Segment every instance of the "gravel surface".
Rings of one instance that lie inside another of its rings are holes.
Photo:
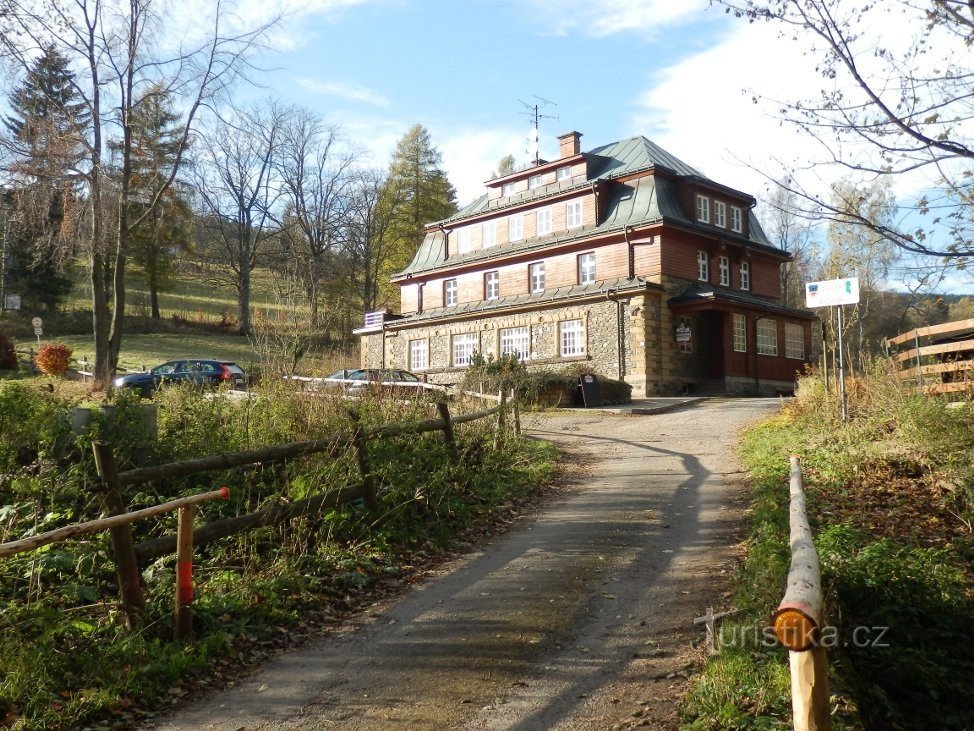
[[[422,586],[398,598],[376,604],[356,623],[278,658],[232,688],[199,701],[157,726],[162,729],[226,729],[421,728],[506,729],[677,728],[676,706],[689,676],[702,660],[704,629],[692,621],[712,605],[717,612],[728,608],[725,589],[732,573],[747,500],[731,447],[741,426],[779,407],[775,399],[715,399],[654,417],[578,411],[524,416],[526,432],[559,443],[571,464],[564,477],[570,488],[537,514],[524,517],[508,532],[449,565]]]

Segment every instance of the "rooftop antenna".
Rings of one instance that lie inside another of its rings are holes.
[[[537,100],[533,103],[518,99],[525,109],[522,113],[532,118],[533,125],[529,134],[529,147],[528,151],[533,157],[535,166],[540,165],[539,146],[539,128],[541,119],[547,119],[558,120],[558,116],[543,114],[541,112],[541,108],[549,105],[558,106],[555,102],[533,95],[533,99]]]

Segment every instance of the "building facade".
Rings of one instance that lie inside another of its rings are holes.
[[[401,287],[401,314],[370,313],[361,329],[362,367],[406,368],[441,383],[459,382],[474,352],[496,356],[515,353],[531,367],[551,369],[582,361],[598,374],[631,383],[634,397],[706,389],[744,393],[772,393],[793,389],[796,374],[810,357],[812,314],[782,305],[779,268],[790,256],[770,244],[752,212],[755,198],[710,180],[643,137],[635,137],[581,153],[579,132],[560,136],[560,157],[487,182],[486,193],[450,218],[427,226],[425,237],[410,265],[392,279]]]

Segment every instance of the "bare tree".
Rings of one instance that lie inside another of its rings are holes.
[[[781,249],[791,254],[792,260],[783,264],[780,270],[781,286],[784,305],[798,307],[804,306],[804,283],[810,280],[814,271],[818,266],[818,248],[815,241],[813,225],[799,213],[800,204],[795,195],[787,189],[787,180],[776,185],[766,203],[767,207],[763,216],[766,231],[771,240]]]
[[[125,277],[130,235],[152,212],[177,176],[196,115],[205,102],[219,94],[248,70],[247,56],[271,24],[244,31],[226,32],[223,25],[227,8],[223,0],[204,5],[195,30],[208,26],[204,39],[193,45],[178,46],[171,54],[162,54],[162,19],[155,15],[153,0],[124,0],[110,3],[99,0],[0,0],[0,51],[6,61],[21,71],[29,69],[34,56],[51,47],[69,59],[77,75],[74,83],[91,121],[84,143],[86,151],[84,176],[88,201],[90,274],[92,289],[95,386],[108,388],[115,373],[122,339],[125,307]],[[132,221],[128,207],[132,197],[132,112],[148,84],[157,84],[184,104],[183,141],[170,169],[161,175],[142,213]],[[107,140],[112,136],[119,138],[117,188],[108,185],[105,154]],[[106,220],[106,210],[118,211],[114,227]]]
[[[229,281],[238,295],[238,327],[241,334],[251,334],[250,304],[252,272],[274,229],[272,211],[280,198],[281,192],[274,165],[282,128],[289,112],[274,102],[266,102],[228,115],[226,119],[220,119],[204,133],[200,144],[201,152],[195,171],[197,190],[204,220],[204,235],[221,253],[220,260],[207,262],[209,275],[217,281]]]
[[[357,156],[342,147],[337,127],[324,125],[320,118],[305,110],[297,110],[289,115],[282,129],[280,151],[277,164],[286,201],[286,217],[280,224],[287,251],[297,265],[295,270],[302,282],[309,309],[311,330],[319,327],[319,307],[329,281],[340,281],[340,248],[351,199],[352,178],[350,172]]]
[[[713,0],[739,16],[777,24],[783,37],[812,43],[811,57],[824,82],[816,99],[774,100],[784,119],[815,139],[834,164],[864,181],[908,175],[929,192],[908,203],[897,201],[905,215],[880,221],[836,205],[836,200],[812,188],[800,170],[787,183],[788,190],[802,200],[805,215],[859,225],[911,252],[947,258],[959,265],[974,255],[974,210],[969,175],[974,155],[971,126],[974,121],[974,3],[969,0],[889,0],[885,2],[835,2],[831,0]]]

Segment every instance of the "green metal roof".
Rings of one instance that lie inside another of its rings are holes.
[[[464,255],[452,254],[448,261],[444,258],[444,233],[437,228],[428,232],[408,267],[394,278],[431,271],[447,264],[453,265],[496,258],[535,249],[542,249],[551,244],[621,230],[628,226],[664,221],[714,232],[713,227],[703,226],[690,218],[683,209],[677,193],[677,182],[666,176],[644,176],[622,184],[615,179],[653,168],[663,168],[684,179],[691,178],[719,188],[731,190],[706,178],[696,170],[642,136],[638,136],[600,147],[584,154],[589,164],[589,175],[587,181],[554,183],[519,193],[509,198],[489,200],[486,193],[438,225],[448,226],[475,215],[502,211],[530,201],[540,201],[553,195],[586,188],[596,181],[604,181],[606,196],[602,219],[598,225],[506,245],[477,250]],[[770,243],[753,213],[748,211],[749,235],[746,239],[728,230],[721,230],[721,235],[729,239],[739,238],[747,245],[766,249],[779,254],[783,253]]]
[[[811,320],[818,319],[815,314],[806,310],[786,306],[776,302],[763,299],[748,292],[720,287],[700,284],[692,284],[681,294],[668,299],[668,305],[688,304],[698,302],[726,302],[745,306],[755,309],[765,310],[804,319]]]

